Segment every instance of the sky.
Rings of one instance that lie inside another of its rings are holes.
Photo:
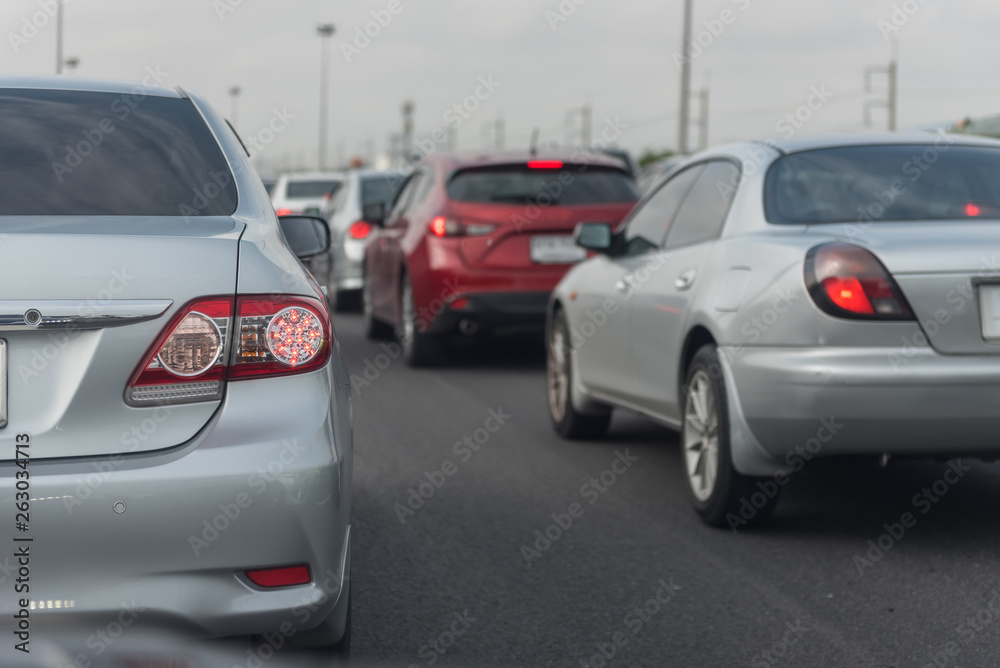
[[[578,142],[581,106],[592,106],[594,133],[634,152],[677,148],[683,0],[66,0],[63,56],[80,58],[72,76],[141,80],[149,68],[160,72],[165,84],[196,90],[226,116],[232,116],[231,86],[240,86],[236,124],[242,135],[257,137],[278,116],[280,130],[262,149],[260,159],[274,168],[315,166],[317,161],[322,43],[315,26],[329,22],[337,27],[329,43],[329,161],[387,149],[389,134],[401,132],[403,100],[413,100],[416,136],[454,127],[459,150],[479,150],[493,145],[492,124],[503,117],[507,148],[528,147],[532,130],[539,128],[542,144]],[[865,100],[885,100],[886,74],[875,73],[871,95],[864,92],[865,69],[890,61],[891,37],[899,41],[899,127],[1000,113],[996,0],[694,0],[694,32],[700,48],[692,53],[692,89],[709,88],[709,144],[782,135],[793,124],[795,132],[863,131]],[[0,71],[9,75],[54,73],[56,58],[55,0],[4,0],[0,5]],[[886,111],[876,107],[871,110],[873,127],[885,128]],[[690,144],[698,145],[699,130],[692,124]],[[700,116],[695,96],[691,117]]]

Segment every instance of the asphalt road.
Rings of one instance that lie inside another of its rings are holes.
[[[354,658],[359,665],[562,666],[994,666],[1000,663],[1000,525],[992,513],[1000,496],[1000,465],[962,461],[960,477],[943,462],[892,462],[885,470],[868,461],[814,461],[792,477],[768,526],[739,532],[706,528],[696,518],[685,496],[675,433],[619,410],[606,440],[585,443],[561,441],[550,428],[544,393],[544,351],[541,341],[498,341],[480,348],[456,351],[445,367],[414,371],[363,337],[357,316],[336,317],[337,334],[355,379]],[[408,505],[413,490],[428,497]],[[868,544],[881,538],[882,552]],[[887,523],[899,537],[885,536]]]

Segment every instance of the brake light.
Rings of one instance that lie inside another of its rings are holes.
[[[371,232],[372,228],[371,224],[365,221],[358,221],[349,226],[348,233],[353,239],[357,239],[359,240],[367,238]]]
[[[330,357],[332,327],[328,310],[318,300],[304,297],[241,297],[237,303],[237,339],[229,375],[231,380],[251,377],[285,375],[308,372],[323,367]]]
[[[480,223],[470,223],[464,224],[459,221],[445,218],[446,217],[437,217],[430,223],[430,231],[437,237],[480,236],[484,236],[490,234],[496,227],[496,225]]]
[[[132,406],[164,405],[216,400],[221,398],[226,380],[279,376],[309,372],[323,367],[329,360],[332,349],[332,327],[328,309],[317,299],[298,296],[248,296],[238,298],[235,303],[231,297],[213,297],[196,300],[182,307],[147,352],[126,388],[125,401]],[[237,327],[234,337],[228,335],[234,315]]]
[[[527,165],[529,169],[562,169],[564,165],[563,161],[551,160],[534,160],[528,161]]]
[[[912,311],[895,281],[874,254],[859,246],[836,242],[812,248],[807,255],[805,267],[805,278],[810,294],[817,305],[826,313],[837,317],[858,319],[907,320],[913,319]]]
[[[255,585],[266,588],[284,587],[308,584],[312,581],[308,566],[303,565],[289,567],[249,570],[245,572],[248,579]]]
[[[967,216],[972,217],[978,217],[981,212],[980,207],[974,203],[969,202],[966,206],[965,211]]]
[[[276,210],[276,215],[279,216],[283,216],[290,215],[293,213],[290,209],[286,208],[280,208]]]
[[[233,310],[232,298],[216,297],[193,301],[181,308],[173,319],[164,329],[129,382],[126,393],[126,403],[136,406],[170,404],[221,399],[226,373],[227,336]]]

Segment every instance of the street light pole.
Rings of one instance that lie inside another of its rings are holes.
[[[56,74],[62,74],[62,70],[64,62],[63,55],[63,0],[57,0],[56,5],[57,42],[56,47]]]
[[[242,90],[240,86],[236,85],[229,88],[228,92],[231,97],[231,111],[230,116],[233,127],[238,130],[238,96],[241,94]]]
[[[688,132],[689,128],[691,63],[690,53],[692,25],[692,0],[684,0],[683,34],[682,40],[681,77],[680,103],[678,137],[678,152],[683,155],[688,153]]]
[[[327,150],[328,82],[329,48],[330,39],[335,31],[334,25],[330,23],[318,25],[317,30],[322,39],[320,101],[319,142],[319,169],[323,171],[326,167]]]

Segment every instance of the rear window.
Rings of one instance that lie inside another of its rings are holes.
[[[403,175],[379,175],[381,176],[369,177],[362,180],[361,194],[362,206],[364,206],[375,203],[383,203],[388,204],[393,198],[400,185],[406,177]]]
[[[212,216],[233,214],[238,201],[232,173],[211,132],[192,103],[188,99],[94,92],[0,89],[0,215]]]
[[[288,181],[286,189],[286,197],[289,199],[318,199],[323,197],[328,193],[332,195],[336,193],[342,182],[335,180],[305,180],[297,181]]]
[[[789,224],[942,220],[977,218],[1000,219],[1000,150],[987,147],[954,146],[941,142],[936,145],[905,145],[850,147],[817,150],[791,154],[776,161],[769,171],[765,187],[766,218],[772,223]]]
[[[630,177],[618,170],[592,167],[585,165],[568,165],[563,169],[530,169],[526,166],[511,166],[470,169],[456,173],[448,185],[448,194],[451,200],[478,203],[535,203],[540,200],[558,206],[574,206],[629,202],[637,200],[639,195],[636,185]]]

